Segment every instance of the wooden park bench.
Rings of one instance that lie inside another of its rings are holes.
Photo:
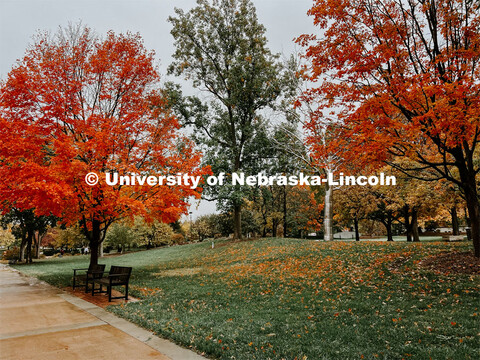
[[[125,298],[125,300],[128,300],[128,289],[129,279],[132,271],[132,267],[115,266],[111,266],[108,276],[100,279],[94,279],[92,289],[92,297],[96,293],[107,293],[109,298],[109,302],[113,299]],[[117,297],[112,297],[112,286],[125,286],[125,295]],[[99,284],[100,286],[98,290],[95,289],[95,284]],[[105,291],[103,290],[103,286],[106,286],[107,290]]]
[[[93,280],[102,278],[104,274],[105,268],[105,264],[98,264],[96,265],[90,265],[89,268],[85,268],[73,269],[74,273],[73,278],[73,283],[72,285],[74,291],[76,287],[85,285],[85,292],[89,292],[88,284],[93,282]]]

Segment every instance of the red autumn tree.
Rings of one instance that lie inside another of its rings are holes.
[[[297,41],[307,48],[306,55],[311,65],[306,71],[309,80],[318,83],[304,94],[301,101],[320,104],[311,117],[310,129],[333,124],[334,139],[325,147],[318,147],[319,153],[341,149],[345,161],[378,163],[385,162],[407,174],[431,181],[443,178],[457,185],[465,197],[471,223],[475,255],[480,258],[480,210],[478,193],[480,114],[480,3],[472,0],[389,0],[381,1],[359,0],[316,0],[309,12],[322,35],[303,35]],[[411,161],[396,162],[403,157]],[[312,136],[309,141],[316,142]]]
[[[110,186],[105,183],[105,173],[159,175],[186,173],[193,175],[204,175],[208,169],[199,168],[200,154],[194,151],[191,142],[179,135],[177,119],[170,113],[159,86],[159,75],[154,66],[154,54],[146,50],[139,35],[108,33],[104,39],[95,38],[88,28],[70,26],[59,31],[54,37],[40,35],[34,44],[27,49],[25,57],[14,66],[0,90],[0,164],[0,203],[4,209],[13,206],[22,209],[34,209],[37,215],[51,214],[61,217],[66,224],[80,223],[90,243],[92,265],[98,262],[98,248],[104,239],[107,228],[116,220],[138,214],[148,218],[171,222],[187,211],[189,196],[199,196],[199,190],[184,186]],[[100,177],[98,185],[90,186],[85,183],[86,173],[96,172]]]
[[[321,230],[322,226],[322,210],[324,210],[324,204],[316,199],[315,190],[304,186],[295,186],[291,188],[290,194],[289,211],[293,220],[293,230],[298,230],[302,235],[312,231],[316,232]]]

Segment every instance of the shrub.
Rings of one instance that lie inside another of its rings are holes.
[[[43,249],[43,255],[47,256],[51,256],[56,255],[54,254],[61,252],[55,249]]]
[[[14,260],[19,259],[20,251],[21,250],[17,247],[14,247],[14,248],[7,250],[4,251],[3,254],[2,258],[5,260]]]
[[[171,236],[171,240],[173,244],[180,245],[185,243],[185,237],[181,234],[180,234],[176,233],[178,234],[174,234]]]

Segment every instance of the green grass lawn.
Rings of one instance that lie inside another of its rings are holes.
[[[102,259],[100,263],[134,266],[131,294],[143,300],[128,305],[108,307],[111,311],[184,346],[218,359],[480,359],[479,295],[480,275],[439,273],[421,268],[420,260],[444,251],[467,251],[472,249],[469,242],[450,243],[438,242],[413,243],[397,242],[321,242],[286,239],[266,239],[254,241],[231,243],[222,240],[211,250],[211,242],[146,251]],[[34,265],[16,265],[19,270],[59,286],[69,285],[73,268],[88,265],[88,257],[78,256],[37,261]]]

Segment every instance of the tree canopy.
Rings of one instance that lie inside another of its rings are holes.
[[[57,215],[66,224],[80,223],[90,243],[92,262],[97,263],[97,250],[104,238],[107,228],[119,218],[132,217],[136,214],[171,222],[187,211],[189,196],[200,196],[199,189],[191,189],[187,186],[110,186],[105,183],[105,172],[117,172],[121,175],[135,173],[154,175],[185,173],[202,176],[209,170],[199,167],[201,155],[194,150],[190,141],[178,133],[179,124],[170,111],[159,85],[159,75],[154,65],[154,53],[146,50],[139,34],[117,34],[110,32],[102,39],[93,35],[91,29],[80,26],[71,26],[60,30],[54,35],[40,34],[33,45],[28,48],[24,57],[14,66],[0,90],[0,175],[2,179],[0,186],[0,200],[4,210],[14,207],[21,209],[34,209],[36,215]],[[100,181],[94,187],[85,183],[85,175],[91,172],[97,173]]]
[[[260,113],[262,109],[273,106],[285,85],[278,57],[268,49],[264,26],[259,23],[254,5],[248,0],[197,0],[197,6],[187,12],[180,9],[175,9],[176,15],[168,19],[174,27],[171,32],[175,40],[174,62],[170,65],[170,72],[192,81],[193,86],[207,91],[211,96],[206,100],[195,97],[180,98],[176,92],[177,109],[183,120],[185,125],[192,125],[197,132],[196,139],[205,147],[205,159],[215,173],[249,172],[254,168],[262,154],[266,128],[265,122]],[[244,197],[244,189],[237,187],[208,188],[208,192],[225,207],[233,209],[236,237],[241,238],[241,208]]]
[[[314,130],[320,127],[332,128],[335,140],[316,148],[319,153],[339,153],[348,162],[368,164],[385,162],[407,174],[431,181],[445,178],[459,186],[466,199],[472,226],[472,233],[476,256],[480,256],[480,212],[477,181],[480,168],[478,143],[480,131],[480,3],[472,0],[390,0],[384,1],[316,0],[309,12],[322,35],[303,35],[297,41],[305,47],[309,65],[305,70],[306,77],[315,84],[303,94],[300,102],[318,105],[307,128],[311,135],[309,142],[318,143]],[[407,157],[410,162],[396,161]]]

